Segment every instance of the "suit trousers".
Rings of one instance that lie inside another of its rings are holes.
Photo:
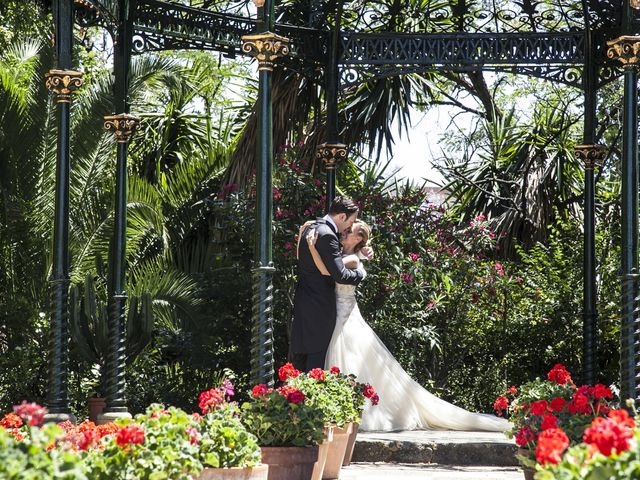
[[[324,369],[324,365],[327,349],[325,349],[319,352],[307,353],[293,353],[291,356],[291,361],[296,369],[301,371],[308,372],[314,368],[319,368]]]

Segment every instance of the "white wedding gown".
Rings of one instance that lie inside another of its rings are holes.
[[[326,356],[325,367],[338,366],[343,373],[356,375],[358,382],[371,384],[379,395],[379,404],[374,406],[367,404],[359,429],[365,431],[438,430],[493,431],[503,432],[511,427],[507,421],[494,415],[473,413],[451,404],[431,394],[409,376],[362,317],[358,307],[355,295],[355,285],[336,284],[337,317],[335,329]]]

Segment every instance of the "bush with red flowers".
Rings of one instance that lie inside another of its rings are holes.
[[[638,448],[640,437],[640,428],[636,428],[636,421],[623,409],[610,411],[606,417],[597,417],[593,419],[590,425],[584,432],[581,443],[566,450],[566,445],[555,444],[552,440],[540,437],[538,447],[545,451],[538,456],[536,480],[572,480],[593,479],[626,480],[639,477],[640,467],[640,452]]]
[[[51,423],[38,427],[46,413],[46,409],[34,403],[30,404],[24,403],[13,408],[15,413],[5,414],[0,421],[0,478],[5,479],[31,478],[36,479],[52,479],[85,480],[89,478],[86,473],[86,467],[80,455],[70,449],[64,448],[53,448],[56,444],[57,440],[64,436],[64,430],[58,425]]]
[[[517,387],[513,386],[495,400],[494,409],[498,416],[507,416],[513,427],[506,434],[514,438],[518,446],[529,451],[528,458],[520,457],[522,463],[529,466],[534,466],[535,460],[548,462],[554,459],[558,461],[566,448],[582,441],[583,433],[595,418],[606,417],[611,410],[612,392],[610,388],[602,384],[577,386],[573,382],[570,374],[562,364],[556,364],[549,372],[546,379],[537,379]]]
[[[324,439],[323,426],[323,411],[316,406],[311,405],[306,395],[295,385],[287,384],[274,389],[261,384],[252,387],[251,401],[243,403],[241,416],[243,422],[251,433],[256,436],[260,446],[313,446],[319,444]],[[285,380],[297,378],[301,374],[288,363],[284,368],[280,368],[280,377]]]

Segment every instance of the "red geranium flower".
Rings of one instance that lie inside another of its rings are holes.
[[[608,414],[608,417],[613,420],[617,423],[625,426],[631,428],[635,428],[635,421],[633,417],[630,417],[628,412],[624,409],[619,409],[615,410],[611,410]]]
[[[140,444],[144,443],[144,432],[143,428],[139,425],[134,423],[130,423],[124,427],[119,430],[116,435],[116,442],[121,448],[129,444]]]
[[[367,398],[371,399],[376,393],[374,388],[369,384],[363,384],[362,387],[362,393],[365,398]]]
[[[569,383],[573,383],[570,375],[565,366],[559,363],[554,365],[552,369],[549,371],[547,376],[548,380],[555,382],[562,385]]]
[[[279,368],[278,373],[280,381],[285,382],[289,377],[294,378],[300,375],[300,371],[299,371],[289,362]]]
[[[576,392],[573,397],[568,407],[569,412],[573,414],[589,414],[593,411],[588,397],[580,393]]]
[[[547,430],[553,428],[557,428],[558,424],[558,418],[552,414],[548,413],[546,414],[545,414],[541,423],[541,429],[543,430]]]
[[[552,428],[539,433],[537,446],[535,452],[536,460],[541,464],[551,463],[556,464],[560,462],[562,455],[569,445],[569,440],[565,432],[559,428]]]
[[[6,429],[19,428],[23,426],[23,421],[19,416],[14,413],[7,413],[0,421],[0,425]]]
[[[614,418],[608,418],[596,417],[585,431],[583,437],[584,442],[594,446],[605,456],[609,456],[614,451],[619,453],[630,449],[630,441],[633,437],[633,432],[627,425],[619,423]]]
[[[208,413],[210,410],[214,410],[225,401],[224,393],[219,389],[210,389],[210,390],[201,392],[199,399],[199,406],[204,414]]]
[[[378,405],[379,401],[379,397],[377,393],[375,393],[370,399],[372,405],[374,406]]]
[[[315,379],[319,381],[325,381],[325,372],[320,368],[313,368],[309,373],[309,377]]]
[[[547,410],[548,406],[548,402],[545,400],[541,400],[533,402],[532,403],[530,409],[530,410],[533,415],[537,415],[540,416],[544,414]]]
[[[296,389],[295,391],[290,392],[287,396],[287,401],[291,403],[297,404],[301,402],[305,399],[305,397],[302,391]]]
[[[268,387],[264,384],[258,384],[253,387],[252,392],[252,396],[255,398],[261,397],[268,393]]]
[[[493,405],[494,410],[496,411],[497,415],[501,416],[502,415],[502,411],[506,410],[508,407],[508,399],[504,396],[499,396],[495,401]]]
[[[508,394],[516,395],[518,390],[517,389],[515,385],[512,386],[508,388],[507,393]]]
[[[526,425],[520,429],[515,435],[515,440],[517,445],[522,447],[523,446],[530,442],[535,441],[536,435],[529,425]]]
[[[556,397],[551,400],[550,405],[551,410],[555,412],[562,412],[565,407],[567,403],[567,402],[564,398],[560,397]]]
[[[33,426],[38,425],[43,422],[44,417],[47,412],[46,408],[35,403],[28,403],[24,399],[21,404],[13,407],[14,412],[21,417],[23,421],[29,425]]]
[[[593,394],[595,399],[599,399],[604,398],[612,399],[614,397],[610,388],[602,384],[596,384],[593,388]]]
[[[330,369],[330,373],[335,375],[340,374],[340,369],[336,366],[332,366]]]

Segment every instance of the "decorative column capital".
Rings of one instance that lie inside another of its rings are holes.
[[[341,143],[323,143],[318,146],[316,154],[316,158],[323,161],[326,170],[335,170],[337,165],[338,160],[342,160],[346,159],[347,151],[346,145]]]
[[[599,144],[589,144],[587,145],[576,145],[574,148],[576,158],[583,161],[586,169],[593,169],[597,166],[602,165],[608,149],[603,145]]]
[[[272,71],[276,58],[289,54],[289,39],[270,32],[263,32],[265,33],[246,35],[241,37],[242,41],[242,51],[254,57],[258,60],[258,70]]]
[[[104,116],[104,129],[115,134],[117,139],[118,143],[128,143],[139,124],[139,118],[128,114],[118,114],[120,115]]]
[[[618,60],[625,69],[630,68],[638,68],[640,65],[640,36],[630,36],[624,35],[612,40],[607,41],[608,48],[607,51],[607,56],[614,60]]]
[[[82,72],[67,70],[59,70],[53,69],[45,74],[45,86],[55,94],[55,99],[56,103],[70,103],[72,93],[79,89],[84,83]]]

